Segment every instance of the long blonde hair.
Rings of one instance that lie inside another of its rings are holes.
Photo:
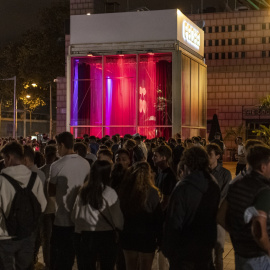
[[[134,164],[129,168],[120,190],[119,197],[120,197],[121,207],[122,211],[127,215],[132,215],[138,212],[142,211],[146,209],[146,205],[150,189],[152,188],[157,189],[153,184],[151,171],[150,166],[147,162],[141,161],[143,162],[138,162]]]

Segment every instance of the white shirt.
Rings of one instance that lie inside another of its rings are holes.
[[[106,231],[113,230],[112,226],[108,223],[100,213],[101,212],[110,222],[113,226],[121,230],[123,229],[124,220],[122,212],[120,208],[120,203],[118,197],[116,193],[112,188],[106,186],[102,194],[103,198],[103,206],[100,210],[100,212],[89,205],[91,204],[83,205],[79,195],[77,197],[72,214],[72,219],[75,224],[75,232],[79,233],[82,231]]]
[[[6,179],[6,178],[0,175],[0,206],[4,212],[5,216],[8,216],[11,208],[11,203],[13,199],[15,194],[15,190],[11,184]],[[6,168],[1,171],[10,176],[19,182],[22,187],[27,187],[32,171],[24,165],[19,165],[15,166],[11,166]],[[47,204],[43,189],[43,185],[41,180],[37,174],[37,177],[34,184],[32,190],[33,194],[36,196],[41,206],[42,213],[45,209]],[[5,221],[1,210],[0,213],[0,238],[1,240],[10,238],[6,229]]]
[[[76,154],[70,154],[64,156],[52,164],[50,170],[50,177],[49,182],[56,185],[56,193],[55,197],[56,201],[56,209],[54,225],[67,227],[70,226],[74,226],[74,224],[71,220],[71,212],[73,208],[76,197],[80,188],[83,184],[88,178],[90,171],[90,166],[88,162],[83,158]]]

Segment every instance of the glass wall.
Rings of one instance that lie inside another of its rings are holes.
[[[120,55],[76,58],[72,58],[71,73],[72,71],[71,92],[71,100],[70,117],[71,131],[76,137],[80,137],[85,133],[101,137],[105,135],[113,135],[117,133],[123,136],[125,133],[133,134],[137,132],[150,138],[157,136],[164,136],[168,138],[172,132],[172,57],[171,53],[156,54],[150,53],[151,54],[131,55]]]

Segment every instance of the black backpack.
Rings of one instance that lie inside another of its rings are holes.
[[[21,187],[19,183],[14,179],[8,175],[3,173],[1,175],[5,177],[14,188],[16,192],[12,201],[9,215],[10,216],[6,217],[2,209],[2,212],[5,219],[6,226],[9,236],[15,236],[19,239],[23,239],[30,236],[33,232],[34,233],[38,225],[41,212],[41,206],[36,197],[33,193],[32,190],[34,184],[38,173],[32,172],[28,185],[25,188]]]

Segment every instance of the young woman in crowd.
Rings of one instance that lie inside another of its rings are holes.
[[[124,228],[121,234],[121,242],[124,252],[127,270],[151,270],[153,260],[155,251],[159,242],[162,229],[162,214],[159,195],[158,191],[152,183],[150,165],[146,162],[138,162],[128,169],[128,172],[126,178],[123,182],[119,195],[122,209],[124,216]]]
[[[75,232],[81,234],[80,243],[79,247],[77,247],[77,255],[78,265],[84,270],[92,270],[96,269],[96,263],[98,257],[99,259],[101,270],[113,270],[116,261],[117,251],[118,251],[115,236],[116,229],[122,230],[123,224],[123,216],[120,208],[120,204],[116,192],[106,184],[110,182],[111,163],[104,160],[96,160],[91,168],[90,175],[90,179],[85,183],[80,192],[75,203],[72,215],[75,225]]]

